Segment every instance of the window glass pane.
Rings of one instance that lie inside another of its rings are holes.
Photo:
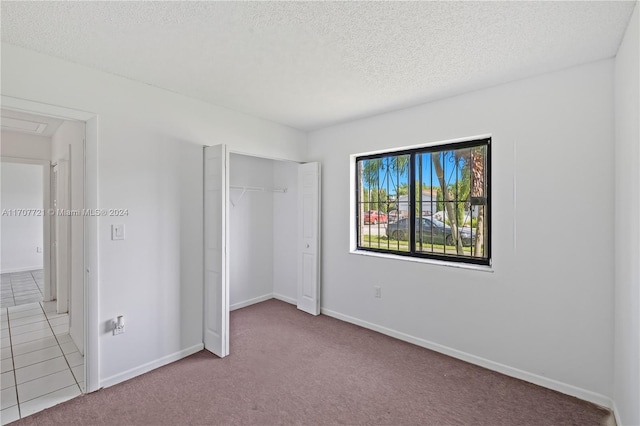
[[[415,156],[416,178],[416,218],[422,217],[424,221],[416,222],[416,251],[421,252],[468,257],[486,257],[484,240],[487,232],[478,232],[478,223],[483,230],[486,226],[484,218],[486,214],[486,201],[483,197],[486,183],[484,177],[486,145],[484,146],[459,149],[451,149],[420,153]]]
[[[402,230],[398,226],[398,220],[408,215],[409,155],[398,155],[371,159],[359,160],[357,164],[358,170],[358,208],[359,246],[369,248],[393,251],[409,251],[408,239],[398,238],[403,236]],[[390,229],[389,224],[395,224]],[[407,230],[404,235],[409,235]]]

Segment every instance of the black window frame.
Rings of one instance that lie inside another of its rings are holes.
[[[431,259],[448,262],[487,266],[491,266],[492,262],[491,248],[492,244],[491,171],[491,137],[425,146],[416,148],[397,150],[393,150],[366,155],[355,156],[355,193],[356,245],[356,250],[423,259]],[[416,199],[416,179],[415,160],[417,154],[421,154],[451,150],[456,150],[475,147],[486,146],[485,157],[485,172],[486,210],[485,215],[487,235],[485,247],[486,258],[426,252],[416,250],[415,232],[416,216],[415,209]],[[408,177],[409,191],[408,197],[409,225],[409,250],[405,251],[362,246],[360,244],[361,240],[360,217],[361,211],[360,206],[361,184],[358,163],[363,160],[398,156],[409,155]]]

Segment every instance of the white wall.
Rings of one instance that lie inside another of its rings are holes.
[[[0,137],[1,137],[0,146],[0,155],[4,157],[10,157],[28,159],[49,161],[51,158],[51,138],[41,136],[15,132],[2,131]]]
[[[1,214],[1,250],[0,271],[4,273],[43,269],[43,254],[42,249],[38,254],[37,247],[43,248],[43,216],[33,215],[20,215],[16,216]],[[0,209],[43,209],[43,169],[41,165],[2,162],[0,166],[1,176]]]
[[[241,190],[231,190],[230,199],[233,203],[230,207],[229,229],[230,235],[229,249],[230,287],[230,309],[244,306],[251,300],[263,297],[270,298],[273,292],[273,238],[274,194],[268,191],[262,192],[247,191],[243,194]],[[230,154],[230,185],[257,187],[269,189],[273,187],[273,161],[265,159],[242,155]]]
[[[354,122],[313,132],[309,136],[309,158],[323,163],[322,216],[322,308],[326,312],[468,360],[516,376],[607,405],[612,392],[613,356],[613,60],[605,60]],[[493,273],[353,254],[349,254],[350,154],[492,133],[492,213]],[[382,298],[375,299],[373,285],[382,287]],[[584,204],[597,197],[599,203]]]
[[[615,131],[616,135],[615,154],[615,382],[614,397],[617,408],[618,420],[624,425],[640,425],[640,238],[640,134],[639,127],[640,107],[640,89],[638,81],[640,75],[639,60],[640,43],[639,24],[639,8],[636,4],[636,8],[615,61]]]
[[[287,188],[287,193],[274,193],[273,240],[273,258],[274,263],[273,274],[273,291],[275,297],[290,303],[297,303],[297,273],[298,245],[297,237],[298,217],[298,163],[278,161],[274,163],[273,183],[275,188]]]
[[[202,342],[202,307],[203,287],[202,146],[226,142],[233,151],[293,160],[304,160],[306,135],[293,129],[101,72],[9,45],[2,44],[2,91],[4,95],[96,113],[98,118],[98,200],[101,208],[126,208],[130,212],[126,218],[99,218],[100,306],[100,379],[102,385],[111,385],[200,349]],[[112,319],[122,314],[126,317],[126,334],[111,336],[108,325]],[[126,224],[126,241],[110,241],[110,224]]]
[[[81,211],[84,207],[84,143],[85,127],[84,123],[75,121],[64,121],[57,130],[51,139],[52,163],[64,161],[68,162],[70,189],[70,209],[76,211]],[[81,352],[84,352],[84,283],[83,250],[83,217],[78,215],[69,217],[71,229],[70,246],[70,287],[69,296],[70,334],[74,342]],[[59,261],[66,261],[66,259],[59,259]]]

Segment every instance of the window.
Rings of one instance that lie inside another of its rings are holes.
[[[490,142],[490,138],[471,141],[356,157],[356,202],[357,248],[362,250],[449,261],[486,265],[490,265]]]

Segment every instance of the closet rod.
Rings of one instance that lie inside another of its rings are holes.
[[[285,193],[287,192],[287,188],[270,188],[260,187],[246,186],[230,185],[230,189],[235,190],[249,191],[258,192],[270,192]]]
[[[233,200],[229,200],[234,208],[238,202],[242,199],[246,192],[250,191],[253,192],[266,192],[283,193],[287,193],[287,188],[270,188],[258,187],[244,186],[230,185],[230,190],[241,190],[242,192],[234,204]]]

